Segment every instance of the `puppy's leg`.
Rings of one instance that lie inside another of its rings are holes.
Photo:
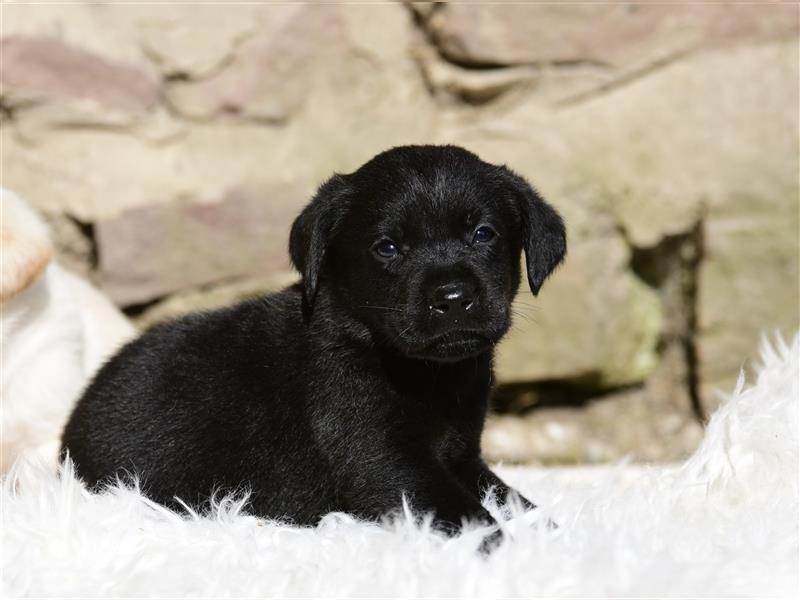
[[[412,506],[419,512],[434,514],[433,527],[451,536],[457,534],[461,529],[465,520],[494,526],[493,530],[484,536],[478,549],[482,555],[488,555],[503,541],[504,535],[494,519],[482,505],[477,497],[463,486],[455,477],[443,468],[434,468],[425,474],[424,478],[404,487],[403,492],[412,502]]]
[[[387,465],[373,473],[361,471],[358,478],[358,484],[344,493],[349,508],[355,512],[369,516],[378,517],[398,508],[402,505],[403,495],[407,498],[416,513],[434,513],[434,526],[448,533],[455,533],[461,528],[462,520],[472,520],[492,524],[494,520],[475,495],[463,487],[459,480],[446,470],[436,465],[406,467],[396,464]]]
[[[481,458],[470,458],[453,466],[453,472],[463,485],[481,498],[491,489],[501,502],[508,502],[510,495],[518,498],[524,510],[532,510],[536,508],[535,504],[526,498],[520,493],[509,486],[499,477],[491,471]]]
[[[403,495],[409,500],[415,513],[433,515],[433,527],[449,536],[460,532],[465,520],[496,526],[496,522],[481,504],[477,496],[465,488],[453,474],[431,461],[424,465],[422,461],[415,462],[399,460],[395,458],[380,465],[371,460],[368,468],[362,465],[343,493],[348,509],[357,514],[369,518],[379,518],[401,507]],[[503,538],[499,529],[487,534],[481,545],[481,552],[488,552]]]

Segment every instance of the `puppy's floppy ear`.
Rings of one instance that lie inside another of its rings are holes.
[[[514,191],[523,226],[523,245],[526,257],[528,280],[532,294],[537,295],[542,285],[546,279],[564,258],[566,253],[566,231],[562,218],[533,188],[527,181],[506,167],[502,168],[504,178]]]
[[[349,205],[351,189],[344,176],[337,174],[322,185],[312,200],[295,220],[290,233],[289,249],[292,262],[303,278],[303,288],[305,309],[309,311],[312,309],[317,290],[319,276],[328,244]]]

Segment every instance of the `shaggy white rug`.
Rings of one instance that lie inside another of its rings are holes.
[[[342,513],[329,515],[318,527],[302,529],[264,521],[245,515],[240,503],[224,500],[212,516],[179,516],[149,502],[133,490],[114,489],[103,495],[89,495],[67,468],[60,479],[23,460],[2,484],[3,522],[2,592],[4,596],[159,596],[226,597],[235,596],[435,596],[439,597],[560,596],[798,597],[798,365],[800,361],[800,337],[790,345],[764,343],[757,380],[753,388],[740,385],[709,423],[705,439],[695,454],[682,466],[557,469],[499,468],[503,476],[542,506],[541,510],[502,516],[510,539],[486,559],[475,553],[483,531],[473,527],[456,539],[445,539],[404,515],[384,526],[356,522]],[[561,526],[555,531],[535,524],[551,517]]]

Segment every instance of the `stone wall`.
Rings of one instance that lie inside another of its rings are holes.
[[[0,113],[3,183],[33,201],[51,219],[64,262],[89,276],[143,326],[197,307],[214,306],[280,287],[293,280],[286,249],[290,221],[318,184],[334,171],[348,172],[384,148],[407,143],[456,143],[525,174],[566,217],[571,245],[567,262],[536,299],[523,290],[517,300],[517,325],[498,353],[498,414],[487,431],[486,448],[491,458],[561,462],[607,460],[629,452],[639,459],[674,459],[695,444],[701,419],[719,402],[714,389],[730,389],[763,330],[791,334],[798,325],[798,6],[785,4],[504,4],[256,5],[216,6],[175,2],[168,5],[4,5]]]

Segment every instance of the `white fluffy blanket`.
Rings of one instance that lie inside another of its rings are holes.
[[[149,502],[132,489],[114,489],[103,495],[88,494],[67,468],[60,479],[23,460],[5,480],[2,489],[3,550],[2,590],[5,596],[204,596],[441,596],[452,597],[545,596],[759,596],[798,597],[798,371],[800,343],[796,337],[792,345],[764,343],[757,382],[747,389],[742,383],[710,421],[702,447],[682,466],[552,469],[499,468],[506,478],[542,506],[538,511],[502,515],[510,539],[486,559],[475,552],[483,531],[474,527],[454,539],[445,539],[404,515],[383,526],[357,522],[342,514],[331,514],[316,528],[297,528],[248,517],[239,502],[223,501],[211,516],[179,516]],[[560,525],[555,531],[535,524],[550,517]]]

